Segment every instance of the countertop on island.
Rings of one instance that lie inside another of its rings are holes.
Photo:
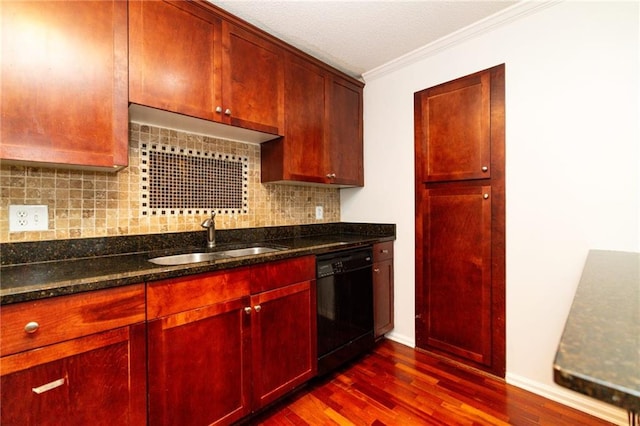
[[[0,270],[0,304],[2,305],[119,286],[246,266],[300,256],[317,254],[356,247],[395,239],[395,225],[333,223],[322,225],[308,225],[256,228],[241,230],[218,231],[219,243],[212,251],[255,245],[279,246],[279,251],[255,255],[174,266],[157,265],[148,261],[152,257],[170,254],[204,251],[203,233],[199,232],[133,237],[118,237],[33,243],[3,244],[3,264]]]
[[[559,346],[554,364],[554,380],[559,385],[636,413],[640,413],[640,253],[592,250],[588,255]]]

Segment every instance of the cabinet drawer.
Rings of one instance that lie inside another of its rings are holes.
[[[235,299],[249,295],[250,287],[250,268],[240,268],[232,270],[201,274],[158,281],[148,283],[147,290],[147,316],[148,320]]]
[[[76,338],[144,321],[145,311],[144,284],[87,292],[80,294],[13,304],[2,307],[0,311],[0,338],[2,342],[0,355],[3,356]]]
[[[270,262],[254,268],[251,285],[251,293],[253,294],[301,282],[315,280],[315,256],[306,256],[297,258],[274,262]]]
[[[390,259],[393,259],[393,241],[387,242],[374,244],[373,249],[373,261],[376,262],[382,261]]]

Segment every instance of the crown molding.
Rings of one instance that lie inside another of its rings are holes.
[[[510,23],[536,13],[553,5],[560,3],[563,0],[525,0],[474,23],[426,45],[362,74],[362,78],[366,82],[376,79],[424,59],[446,49]]]

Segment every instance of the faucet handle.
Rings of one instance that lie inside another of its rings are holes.
[[[216,212],[212,210],[211,217],[204,220],[201,225],[204,228],[211,228],[211,227],[215,228],[215,220]]]

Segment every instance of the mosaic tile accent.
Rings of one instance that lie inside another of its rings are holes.
[[[143,215],[192,214],[208,214],[213,211],[219,214],[248,213],[248,158],[230,154],[209,152],[159,144],[142,143],[140,152],[141,156],[141,206]]]
[[[141,204],[141,145],[146,143],[173,146],[187,149],[229,154],[248,159],[247,178],[247,191],[248,205],[246,211],[224,211],[216,216],[217,229],[227,229],[340,222],[340,190],[334,188],[260,183],[260,146],[224,140],[136,123],[129,123],[129,166],[116,173],[30,167],[0,164],[0,243],[30,241],[152,234],[171,232],[202,231],[200,225],[207,215],[200,210],[188,214],[160,215],[143,214],[144,210]],[[12,204],[47,204],[49,209],[49,231],[9,233],[8,207]],[[315,208],[318,204],[324,207],[324,220],[315,220]]]

